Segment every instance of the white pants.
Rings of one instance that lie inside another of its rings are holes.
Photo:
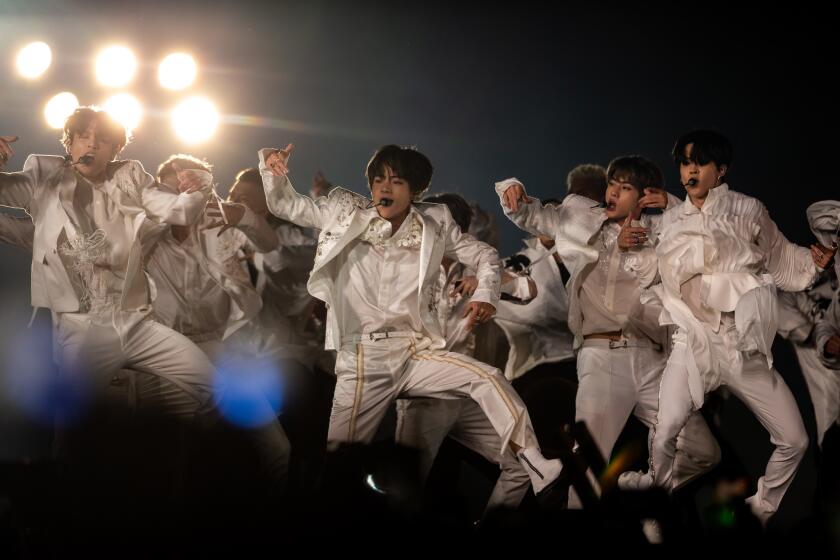
[[[109,384],[113,375],[123,368],[132,369],[144,375],[153,376],[161,382],[156,403],[170,415],[193,419],[197,414],[209,412],[213,407],[213,386],[214,368],[205,354],[187,338],[167,327],[151,320],[142,320],[121,337],[115,328],[94,323],[87,314],[60,314],[58,329],[62,377],[87,389],[94,396]]]
[[[628,341],[628,346],[610,348],[610,340],[591,339],[584,342],[577,359],[579,383],[576,399],[576,421],[584,421],[604,457],[609,460],[613,447],[632,412],[648,429],[655,424],[659,405],[659,387],[667,356],[662,352],[649,346],[633,347],[633,341]],[[678,433],[675,471],[671,488],[680,487],[713,467],[720,461],[720,447],[699,412],[694,412]]]
[[[758,481],[756,494],[748,499],[752,511],[764,522],[777,510],[784,494],[792,481],[808,445],[808,437],[796,403],[789,389],[775,369],[768,368],[765,356],[757,352],[746,353],[736,350],[737,338],[734,322],[730,321],[722,324],[718,333],[714,333],[705,325],[711,340],[712,367],[719,371],[721,382],[749,408],[770,435],[771,442],[777,447],[770,458],[764,475]],[[677,436],[692,414],[693,403],[689,392],[686,362],[689,357],[685,334],[678,330],[673,337],[674,346],[661,380],[659,412],[651,444],[651,470],[655,484],[668,488],[674,475],[675,447],[678,447]]]
[[[426,397],[442,399],[471,399],[477,403],[499,437],[497,454],[508,451],[510,442],[522,448],[539,447],[525,405],[498,369],[463,355],[442,350],[428,350],[428,339],[404,338],[387,338],[379,340],[345,343],[337,356],[336,371],[337,380],[328,434],[328,445],[334,447],[341,442],[369,442],[373,438],[382,419],[392,401],[399,397]]]
[[[217,420],[215,402],[224,396],[217,393],[214,398],[215,369],[205,353],[186,337],[163,325],[151,320],[143,320],[120,335],[114,327],[93,323],[87,314],[62,314],[59,319],[58,338],[61,354],[61,375],[94,398],[103,393],[111,384],[112,378],[122,369],[133,369],[141,379],[138,400],[145,405],[144,411],[157,411],[174,417],[211,423]],[[289,442],[277,421],[249,431],[249,437],[254,439],[264,473],[276,480],[283,480],[288,472]]]
[[[510,448],[500,455],[499,451],[501,444],[500,438],[481,408],[472,400],[462,399],[456,400],[424,399],[398,399],[397,404],[397,419],[396,442],[417,449],[420,454],[420,465],[422,481],[426,479],[432,467],[440,446],[447,435],[471,450],[483,456],[487,460],[500,466],[501,472],[485,508],[485,513],[500,507],[513,509],[518,507],[530,487],[530,477]]]
[[[659,387],[667,356],[646,341],[627,340],[626,344],[603,339],[590,339],[585,341],[577,356],[577,364],[579,383],[576,399],[576,421],[584,421],[604,457],[609,461],[613,448],[631,413],[650,429],[655,423],[659,404]],[[675,434],[677,441],[674,474],[667,487],[673,489],[683,485],[712,468],[720,461],[720,447],[699,412],[694,412]],[[578,504],[573,493],[570,497],[570,508]]]

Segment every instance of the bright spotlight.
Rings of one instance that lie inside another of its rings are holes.
[[[69,92],[62,92],[50,98],[45,107],[44,114],[47,122],[50,127],[56,129],[62,129],[64,125],[66,118],[72,114],[79,106],[79,102],[76,96]]]
[[[132,131],[138,127],[143,115],[143,109],[141,103],[132,95],[125,93],[120,93],[109,98],[104,104],[103,108],[129,131]]]
[[[17,56],[16,62],[19,73],[25,78],[30,79],[34,79],[40,76],[47,70],[51,63],[52,55],[50,47],[45,42],[34,42],[27,45],[20,50]]]
[[[188,98],[177,105],[172,112],[172,121],[174,129],[179,138],[188,143],[198,143],[208,140],[214,134],[219,122],[219,114],[213,103],[208,99],[196,96]]]
[[[184,89],[193,83],[196,77],[197,67],[193,57],[184,53],[173,53],[164,58],[159,66],[158,75],[161,86],[167,89],[176,90]]]
[[[137,61],[133,53],[127,48],[123,46],[111,46],[100,52],[96,59],[96,75],[99,82],[103,85],[110,87],[122,87],[128,84],[134,77],[137,67]]]

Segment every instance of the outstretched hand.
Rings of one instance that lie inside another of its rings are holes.
[[[290,143],[283,149],[275,149],[265,160],[266,165],[275,176],[284,176],[289,172],[288,161],[294,148],[294,144]]]
[[[507,188],[503,194],[503,199],[506,206],[514,212],[518,212],[520,203],[529,203],[533,200],[526,195],[523,185],[518,183],[514,183]]]

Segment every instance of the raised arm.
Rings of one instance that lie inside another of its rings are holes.
[[[37,156],[30,156],[26,159],[22,172],[0,172],[0,205],[11,207],[28,209],[34,196],[35,189],[40,179],[40,171]],[[10,145],[18,137],[10,136],[0,136],[0,169],[4,168],[7,161],[12,153]]]
[[[135,188],[141,193],[142,204],[149,218],[160,223],[165,223],[173,225],[192,225],[202,218],[212,186],[212,175],[206,171],[193,169],[183,171],[178,170],[177,175],[181,183],[179,187],[180,192],[176,193],[156,182],[152,176],[145,171],[139,162],[134,161],[128,164],[133,166],[129,171]]]
[[[218,236],[233,226],[241,232],[256,252],[264,253],[272,251],[279,247],[279,241],[275,232],[265,218],[255,213],[243,203],[221,202],[216,201],[207,207],[207,216],[214,220],[203,227],[207,229],[219,228]]]
[[[287,163],[294,146],[290,143],[284,150],[270,149],[266,148],[259,151],[259,168],[263,181],[267,204],[270,212],[280,218],[304,227],[311,227],[322,229],[328,217],[328,211],[329,197],[321,197],[316,201],[305,195],[296,192],[288,178],[288,170]]]
[[[33,248],[34,238],[34,225],[30,217],[17,217],[4,214],[0,214],[0,242],[19,248],[31,253]]]

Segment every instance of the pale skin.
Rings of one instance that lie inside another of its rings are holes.
[[[719,165],[712,161],[702,164],[692,159],[693,143],[688,143],[683,151],[684,159],[679,165],[680,179],[693,205],[701,210],[710,191],[720,185],[727,171],[727,165]],[[813,262],[821,269],[825,269],[832,261],[837,250],[836,244],[829,248],[818,244],[810,244],[810,250]]]
[[[412,189],[406,179],[395,174],[389,167],[385,166],[382,175],[373,177],[370,184],[371,193],[373,202],[379,215],[390,223],[392,235],[396,232],[408,216],[413,197]],[[485,302],[470,302],[466,307],[463,317],[468,318],[469,328],[488,321],[495,315],[496,310],[494,306]],[[265,161],[266,165],[275,176],[286,176],[289,170],[288,162],[294,147],[290,142],[284,149],[274,149]],[[384,199],[389,199],[393,202],[388,206],[378,205]]]

